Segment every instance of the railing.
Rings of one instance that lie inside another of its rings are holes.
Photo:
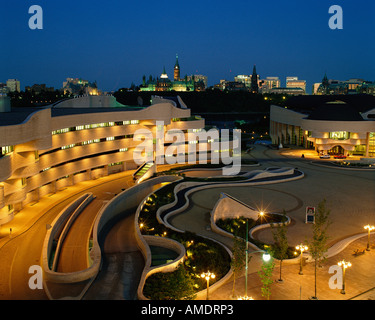
[[[151,169],[154,167],[154,163],[152,162],[145,162],[142,166],[137,169],[133,174],[133,180],[139,182],[149,171]]]

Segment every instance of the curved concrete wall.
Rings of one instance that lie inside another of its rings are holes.
[[[94,278],[99,272],[102,260],[101,251],[98,239],[100,233],[106,224],[129,209],[137,208],[138,204],[148,195],[152,192],[156,185],[163,183],[175,181],[179,177],[163,176],[146,181],[142,184],[136,185],[124,191],[107,203],[98,213],[93,229],[93,246],[90,252],[90,260],[92,263],[90,267],[81,271],[70,273],[59,273],[49,270],[48,263],[48,254],[51,250],[53,237],[61,227],[65,218],[75,210],[82,201],[83,196],[73,202],[63,211],[62,215],[55,219],[52,230],[48,230],[45,243],[43,249],[43,268],[46,274],[46,280],[58,283],[74,283]],[[144,246],[149,247],[144,239],[136,239],[143,254],[147,251]]]
[[[0,158],[0,182],[3,189],[0,195],[0,224],[13,217],[8,209],[7,205],[16,205],[14,209],[16,213],[25,205],[31,201],[36,201],[47,192],[54,192],[67,185],[71,185],[78,181],[86,180],[124,170],[135,169],[136,165],[133,155],[134,148],[138,146],[141,142],[125,136],[133,135],[137,129],[149,129],[155,134],[157,121],[164,121],[165,129],[175,125],[185,131],[191,128],[199,129],[204,127],[204,119],[174,122],[174,118],[190,118],[190,109],[181,109],[168,102],[156,104],[142,109],[128,108],[118,103],[110,96],[87,96],[64,101],[56,105],[56,110],[46,108],[33,113],[19,125],[0,126],[0,146],[12,146],[14,151]],[[113,122],[115,125],[81,130],[81,126]],[[67,107],[74,108],[91,108],[90,112],[82,111],[75,112]],[[119,122],[137,120],[137,124],[117,125]],[[55,132],[62,129],[72,130],[64,133]],[[96,112],[91,112],[93,108],[98,108]],[[99,141],[107,138],[112,139],[107,141]]]
[[[172,272],[184,261],[186,252],[185,251],[185,247],[180,243],[174,240],[168,238],[164,238],[159,236],[151,236],[143,235],[143,237],[148,246],[157,246],[166,248],[174,251],[180,255],[173,261],[169,263],[160,266],[150,267],[152,260],[151,252],[148,250],[147,254],[146,265],[142,274],[137,293],[138,299],[143,300],[149,300],[143,293],[143,288],[147,278],[156,273],[163,272]]]
[[[58,283],[72,283],[81,281],[81,276],[83,273],[82,271],[73,273],[63,273],[55,272],[52,268],[52,271],[49,267],[49,262],[52,251],[53,242],[55,238],[63,237],[59,241],[60,245],[64,239],[66,235],[68,229],[65,228],[67,221],[73,221],[77,217],[72,214],[79,215],[83,209],[92,199],[92,194],[84,194],[63,209],[59,215],[55,218],[51,225],[51,228],[47,232],[43,246],[42,251],[42,266],[44,274],[43,279],[47,281]],[[54,267],[56,263],[57,258],[54,262]],[[56,255],[60,254],[57,250]],[[61,230],[63,230],[62,234],[60,235]]]

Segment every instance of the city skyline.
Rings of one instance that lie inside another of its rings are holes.
[[[351,78],[360,78],[371,81],[375,80],[372,53],[375,44],[368,41],[373,22],[374,4],[370,1],[361,1],[361,5],[339,1],[344,13],[344,29],[332,30],[328,27],[330,3],[323,3],[290,1],[281,4],[273,0],[264,6],[256,6],[252,3],[238,1],[236,7],[219,1],[213,6],[206,3],[192,3],[188,7],[180,3],[160,2],[156,4],[146,1],[141,5],[134,3],[119,3],[112,1],[104,6],[100,1],[91,1],[90,4],[67,1],[62,5],[41,0],[37,2],[43,9],[43,30],[30,30],[28,24],[30,3],[23,1],[6,4],[0,15],[5,26],[1,31],[5,49],[0,54],[3,63],[0,68],[1,80],[15,78],[21,81],[21,88],[36,83],[43,83],[60,89],[63,80],[69,77],[79,77],[97,82],[102,91],[115,91],[122,87],[129,87],[131,83],[138,85],[142,83],[142,76],[159,76],[166,67],[168,76],[173,78],[173,68],[176,52],[179,56],[182,75],[202,74],[208,76],[208,85],[212,86],[223,79],[232,80],[238,74],[250,74],[254,64],[261,78],[277,75],[283,83],[287,76],[296,76],[307,81],[307,93],[311,93],[312,85],[322,79],[325,73],[331,79],[347,80]]]

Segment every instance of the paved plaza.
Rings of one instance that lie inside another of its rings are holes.
[[[374,255],[372,251],[357,257],[352,255],[355,249],[365,247],[367,242],[367,237],[363,226],[375,223],[375,171],[353,170],[325,167],[312,164],[312,160],[318,160],[314,153],[305,150],[287,151],[290,155],[284,156],[277,150],[272,150],[262,146],[257,146],[247,157],[254,158],[260,162],[262,169],[272,166],[287,167],[295,167],[304,172],[305,177],[299,180],[259,186],[220,187],[195,192],[190,197],[190,204],[188,209],[169,220],[172,225],[178,228],[195,232],[216,239],[231,248],[232,240],[208,230],[210,213],[220,196],[222,191],[253,207],[269,213],[285,211],[292,220],[287,232],[289,246],[295,246],[301,243],[308,243],[312,234],[312,225],[305,223],[305,214],[306,206],[317,206],[322,199],[327,199],[327,208],[331,210],[330,219],[332,223],[329,229],[329,246],[335,249],[337,244],[343,243],[337,251],[331,253],[332,257],[327,260],[323,267],[318,269],[319,274],[318,281],[318,299],[348,299],[375,287],[375,270],[373,270]],[[314,295],[314,270],[313,263],[307,263],[303,277],[298,275],[299,265],[285,265],[282,269],[285,280],[283,284],[275,283],[273,286],[272,299],[307,299]],[[344,258],[353,263],[353,267],[348,272],[348,291],[346,295],[340,294],[339,290],[328,290],[328,280],[333,275],[328,273],[328,268]],[[259,277],[256,273],[260,266],[260,256],[255,256],[249,268],[248,294],[255,299],[261,299],[260,291],[261,285]],[[212,293],[212,299],[230,299],[232,295],[232,280]],[[266,228],[255,233],[254,237],[266,243],[272,243],[273,239],[271,228]],[[237,281],[235,295],[244,295],[244,277],[240,277]],[[363,234],[359,239],[346,244],[345,239]],[[371,292],[366,295],[362,295],[357,298],[371,298]],[[279,269],[277,264],[274,273],[276,280]],[[299,158],[302,151],[307,155],[304,159]],[[251,170],[260,168],[253,168],[247,167]],[[350,276],[353,281],[350,285]]]
[[[304,173],[304,178],[295,181],[274,183],[263,185],[217,187],[194,192],[189,197],[191,203],[185,211],[173,217],[168,221],[175,227],[212,238],[231,248],[233,243],[231,239],[210,231],[210,214],[222,191],[257,209],[269,213],[285,211],[292,221],[288,228],[288,241],[291,247],[310,240],[312,230],[311,225],[305,223],[305,206],[317,206],[322,199],[327,199],[327,206],[331,211],[330,217],[332,224],[329,229],[330,256],[317,271],[317,295],[320,300],[332,300],[355,299],[362,300],[375,299],[375,271],[373,267],[375,248],[358,257],[353,255],[354,249],[366,247],[367,237],[363,228],[366,224],[375,224],[375,170],[350,170],[317,165],[311,162],[317,160],[313,152],[302,150],[273,150],[263,146],[256,146],[250,153],[244,154],[244,158],[256,160],[261,164],[255,167],[243,166],[242,171],[262,170],[271,167],[288,167],[297,168]],[[59,192],[44,197],[37,203],[28,204],[11,222],[0,229],[0,249],[3,257],[1,266],[0,298],[18,298],[25,295],[25,284],[30,276],[26,270],[20,269],[25,265],[40,264],[40,248],[44,239],[44,233],[39,232],[40,228],[44,228],[53,220],[54,216],[71,201],[87,191],[93,190],[101,201],[108,201],[124,188],[130,187],[132,183],[131,173],[127,172],[92,181],[82,182]],[[305,300],[314,295],[314,263],[306,263],[303,276],[298,274],[299,264],[284,264],[282,268],[283,283],[276,282],[272,285],[271,300]],[[343,259],[352,263],[352,267],[347,271],[346,286],[346,294],[341,294],[339,289],[329,289],[329,268]],[[224,300],[234,299],[245,294],[245,277],[242,275],[237,278],[233,297],[233,277],[221,287],[211,293],[211,299]],[[261,283],[257,272],[261,264],[259,254],[255,254],[249,265],[248,288],[248,295],[256,299],[264,299],[261,295]],[[273,242],[271,229],[267,228],[253,234],[256,238],[266,243]],[[41,291],[26,294],[29,299],[47,299],[46,295]],[[274,275],[276,281],[279,276],[279,264],[275,265]],[[211,172],[205,171],[203,176],[208,177]],[[371,235],[371,242],[375,243],[375,235]],[[213,169],[212,174],[216,176],[219,172]],[[304,151],[305,159],[299,156]],[[190,174],[198,176],[198,172]],[[12,228],[12,234],[8,231]]]

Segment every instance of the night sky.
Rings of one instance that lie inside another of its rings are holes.
[[[160,76],[165,66],[169,78],[173,78],[173,69],[176,53],[178,53],[182,76],[194,74],[208,75],[208,85],[218,83],[220,79],[232,80],[236,74],[251,74],[254,63],[261,78],[277,75],[285,87],[285,76],[296,76],[307,81],[307,91],[311,92],[313,83],[322,81],[325,71],[330,79],[346,80],[350,78],[361,78],[375,82],[374,32],[375,28],[375,0],[342,1],[318,0],[219,1],[195,0],[185,1],[95,0],[85,1],[33,0],[2,0],[0,11],[0,35],[1,39],[0,56],[0,83],[10,78],[18,78],[21,82],[21,88],[41,82],[59,89],[67,77],[78,77],[97,82],[99,88],[105,91],[111,91],[130,86],[132,82],[141,84],[143,75]],[[328,25],[330,5],[342,5],[344,21],[344,30],[331,30]],[[31,30],[27,24],[31,15],[27,12],[32,4],[42,6],[44,14],[43,30]]]

